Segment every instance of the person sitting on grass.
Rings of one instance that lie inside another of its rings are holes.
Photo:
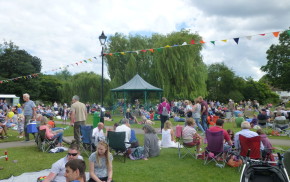
[[[4,135],[3,137],[4,131],[3,129],[0,125],[0,139],[4,139]]]
[[[160,114],[159,116],[158,111],[155,111],[154,116],[154,121],[159,121],[160,119]]]
[[[86,167],[85,161],[84,161],[80,159],[75,159],[68,161],[65,165],[66,170],[65,173],[66,181],[69,182],[86,182],[86,177],[85,173]]]
[[[239,112],[238,117],[235,118],[235,122],[237,127],[240,128],[241,128],[241,124],[244,120],[243,114],[241,112],[240,114]]]
[[[261,129],[259,129],[255,132],[257,132],[261,139],[261,141],[264,146],[264,151],[267,153],[272,153],[272,150],[276,148],[271,147],[273,146],[272,145],[269,140],[267,136],[263,130]]]
[[[128,108],[126,111],[126,116],[125,114],[126,119],[128,119],[130,124],[134,124],[139,122],[137,120],[136,117],[132,116],[130,109]]]
[[[164,125],[164,128],[162,130],[162,134],[161,147],[166,148],[178,148],[178,144],[179,143],[175,142],[174,131],[172,127],[172,123],[168,120],[167,120]]]
[[[154,157],[159,155],[160,151],[159,140],[156,133],[155,129],[152,126],[148,125],[144,125],[143,128],[142,128],[145,134],[144,137],[144,160],[148,160],[149,157]]]
[[[75,144],[71,144],[68,150],[67,156],[66,156],[63,158],[62,158],[53,164],[51,168],[51,172],[49,174],[43,182],[62,182],[66,181],[65,176],[65,164],[69,161],[75,159],[82,159],[83,161],[83,158],[80,154],[78,146]]]
[[[234,142],[234,137],[235,135],[233,130],[232,129],[228,129],[227,132],[229,135],[232,142],[233,144]]]
[[[104,121],[113,121],[112,117],[111,116],[110,111],[106,111],[104,115]]]
[[[202,143],[202,138],[196,131],[194,127],[195,127],[195,122],[193,118],[187,118],[186,120],[186,124],[187,124],[183,130],[182,134],[183,142],[184,140],[183,144],[187,146],[196,146],[197,155],[200,155],[200,147]]]
[[[109,148],[108,144],[104,141],[100,141],[98,144],[96,152],[92,153],[89,158],[89,170],[90,178],[88,182],[111,182],[112,180],[113,170],[112,163],[113,157],[111,153],[109,152]]]

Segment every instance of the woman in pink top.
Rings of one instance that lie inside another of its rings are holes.
[[[51,140],[55,139],[56,137],[58,141],[57,147],[58,146],[62,146],[62,142],[63,134],[62,132],[58,133],[55,132],[51,130],[51,126],[46,124],[45,122],[43,126],[42,124],[39,128],[39,130],[44,130],[45,128],[46,132],[46,137]]]

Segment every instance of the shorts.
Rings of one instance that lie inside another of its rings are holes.
[[[189,143],[183,143],[183,145],[188,146],[193,146],[200,145],[200,142],[199,137],[198,139],[195,135],[193,138],[193,141]]]

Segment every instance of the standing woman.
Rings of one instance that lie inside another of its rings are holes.
[[[112,164],[113,157],[111,153],[109,152],[109,148],[108,144],[104,141],[100,141],[98,144],[97,149],[97,151],[91,154],[91,155],[89,158],[89,171],[90,177],[89,182],[111,182],[113,181],[112,178],[113,171]]]
[[[200,119],[201,115],[200,112],[201,114],[201,106],[199,102],[199,99],[197,98],[193,101],[195,101],[195,105],[193,107],[193,117],[198,127],[202,132],[204,134],[205,132],[203,128],[200,123]]]

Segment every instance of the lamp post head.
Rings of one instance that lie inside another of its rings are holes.
[[[104,31],[101,32],[103,33],[99,36],[99,40],[102,46],[105,45],[105,44],[107,37],[104,33]]]

